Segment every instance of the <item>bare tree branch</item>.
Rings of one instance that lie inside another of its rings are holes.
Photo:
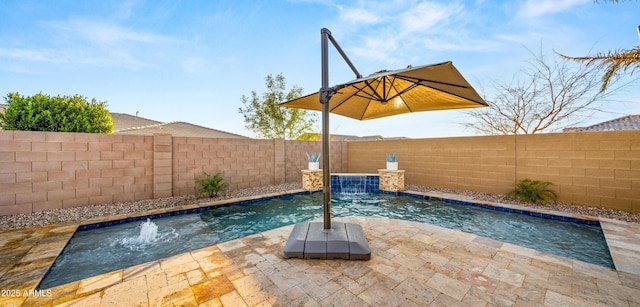
[[[465,126],[483,134],[530,134],[555,131],[567,126],[580,123],[611,95],[620,90],[623,86],[614,85],[618,80],[611,80],[611,88],[606,91],[599,91],[601,67],[595,66],[576,65],[565,61],[548,61],[541,52],[537,55],[532,52],[532,59],[528,61],[526,66],[507,83],[500,81],[492,81],[495,92],[492,97],[484,97],[490,107],[470,110],[466,113],[475,118],[475,122],[466,123]]]

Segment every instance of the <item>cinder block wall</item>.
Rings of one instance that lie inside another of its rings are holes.
[[[194,178],[205,172],[211,173],[222,172],[231,190],[301,181],[301,170],[307,168],[306,152],[321,152],[321,143],[316,141],[287,141],[280,139],[271,140],[243,139],[219,139],[192,137],[173,137],[173,195],[182,195],[193,194],[195,190]],[[332,172],[346,172],[346,146],[346,142],[331,142]]]
[[[35,212],[45,210],[115,202],[148,199],[153,197],[153,137],[148,136],[39,132],[11,131],[0,131],[0,215]]]
[[[301,170],[307,168],[305,152],[320,151],[321,142],[307,142],[278,140],[224,139],[189,137],[173,137],[167,134],[157,134],[152,136],[14,131],[0,131],[0,216],[54,209],[193,194],[195,190],[194,178],[204,172],[214,173],[220,171],[232,190],[276,184],[301,181]],[[346,146],[344,142],[332,142],[333,172],[346,172]]]
[[[0,215],[24,213],[51,209],[147,199],[195,193],[194,178],[203,172],[223,172],[231,190],[300,181],[300,170],[307,168],[305,153],[321,151],[321,142],[238,139],[185,138],[159,134],[153,136],[11,131],[0,131]],[[551,181],[561,200],[579,204],[640,212],[640,131],[613,131],[607,132],[572,133],[509,136],[494,136],[331,143],[332,172],[374,172],[385,167],[385,153],[397,151],[400,169],[406,170],[405,183],[502,194],[510,190],[518,180],[526,178]]]
[[[285,155],[286,171],[286,182],[301,182],[301,174],[300,170],[308,168],[308,162],[306,156],[308,152],[310,156],[315,152],[316,154],[322,152],[322,143],[317,141],[296,141],[287,143]],[[333,141],[330,143],[331,165],[331,173],[347,172],[347,142]],[[322,156],[320,162],[320,168],[323,168]]]
[[[405,183],[411,184],[503,194],[512,189],[517,181],[526,178],[553,182],[552,188],[559,194],[559,200],[588,206],[612,208],[627,211],[640,212],[640,131],[609,131],[605,132],[594,132],[507,136],[489,136],[425,139],[389,140],[348,143],[348,172],[372,172],[385,167],[385,152],[397,152],[400,169],[406,170]]]
[[[279,183],[284,183],[284,178],[276,174],[275,160],[276,156],[276,144],[284,145],[285,140],[252,140],[248,141],[244,139],[220,139],[196,137],[173,137],[173,195],[180,195],[194,194],[195,190],[194,178],[205,172],[212,174],[218,172],[223,173],[225,180],[229,185],[229,189],[233,190],[274,184]],[[285,165],[279,164],[280,169]]]
[[[640,131],[607,131],[601,132],[566,133],[517,136],[517,180],[528,178],[550,181],[554,184],[553,189],[558,193],[561,200],[573,203],[629,211],[640,212]]]
[[[491,193],[505,193],[514,181],[515,175],[514,167],[515,163],[514,152],[515,145],[513,137],[488,136],[484,137],[471,137],[449,138],[394,140],[348,142],[349,153],[348,158],[349,172],[375,172],[386,167],[386,153],[397,152],[399,169],[405,170],[405,183],[431,186],[462,190],[470,190]]]

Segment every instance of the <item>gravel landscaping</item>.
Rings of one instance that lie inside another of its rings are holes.
[[[542,208],[557,211],[590,216],[609,218],[629,222],[640,223],[640,213],[634,213],[611,209],[584,206],[561,202],[549,202],[542,204],[527,203],[519,202],[518,200],[501,195],[491,194],[469,191],[452,190],[448,189],[429,187],[414,185],[405,185],[406,189],[424,192],[429,191],[438,191],[444,193],[458,194],[472,197],[478,200],[508,204],[512,204],[536,208]]]
[[[139,212],[143,212],[154,209],[167,208],[189,204],[258,195],[302,188],[300,183],[288,183],[280,185],[276,185],[230,191],[225,195],[214,198],[198,198],[194,195],[180,196],[131,202],[123,202],[104,205],[96,205],[64,209],[59,209],[37,212],[29,214],[23,214],[0,217],[0,230],[9,230],[67,222],[84,220],[92,218]],[[435,191],[446,193],[459,194],[472,197],[479,200],[520,205],[532,207],[544,208],[559,211],[585,215],[605,217],[629,222],[640,223],[640,213],[632,213],[609,209],[580,206],[561,202],[555,203],[537,204],[521,203],[513,199],[506,198],[505,196],[467,191],[461,191],[413,185],[406,185],[406,190],[424,191]]]

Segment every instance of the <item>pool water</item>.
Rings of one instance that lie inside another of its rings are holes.
[[[116,270],[167,257],[299,222],[322,218],[322,193],[297,195],[246,204],[215,207],[201,213],[176,215],[152,220],[157,226],[157,234],[154,238],[142,240],[140,236],[142,221],[121,224],[76,232],[37,289],[44,289]],[[372,216],[423,222],[471,233],[557,255],[592,263],[610,268],[614,267],[603,233],[599,225],[588,225],[491,210],[467,205],[454,204],[441,201],[383,194],[367,194],[351,195],[335,193],[332,198],[332,212],[334,217],[359,216]]]

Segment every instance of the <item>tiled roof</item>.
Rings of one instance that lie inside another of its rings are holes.
[[[589,126],[585,127],[572,127],[563,129],[563,132],[575,132],[598,131],[625,130],[640,130],[640,115],[630,115],[611,120]]]
[[[189,123],[177,121],[173,122],[161,122],[127,114],[117,113],[111,113],[114,124],[114,134],[134,134],[151,135],[155,133],[166,133],[181,137],[202,137],[225,138],[250,138],[245,136],[219,130],[209,128]]]

